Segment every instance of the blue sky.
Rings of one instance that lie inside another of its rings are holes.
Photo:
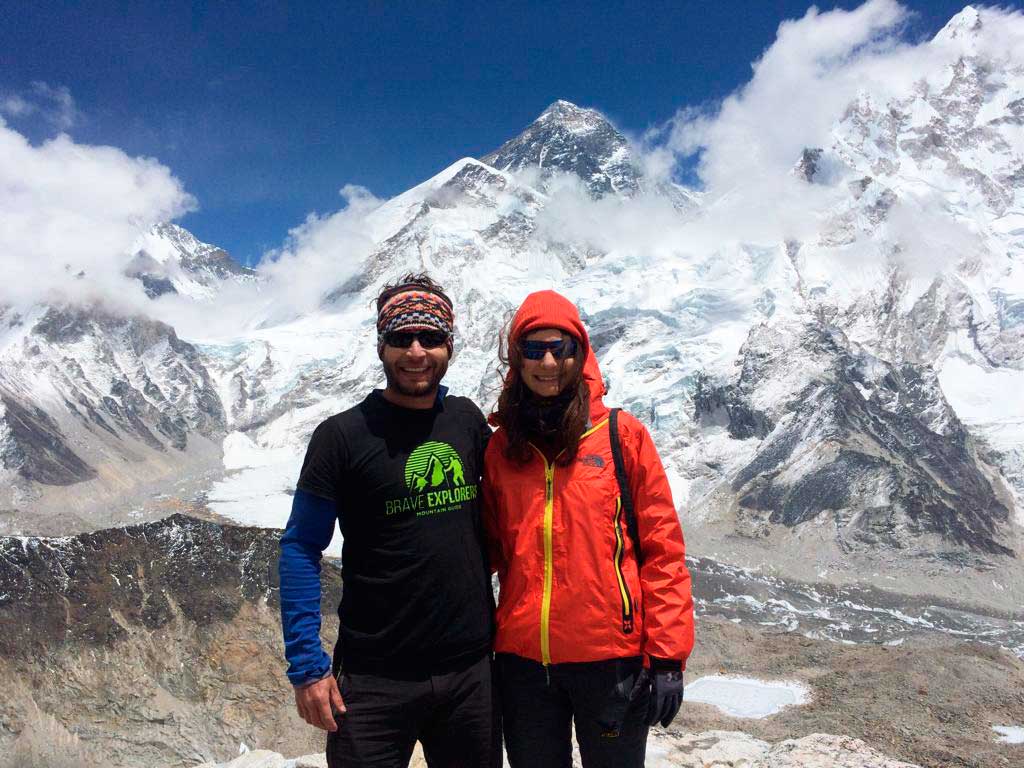
[[[53,108],[4,116],[8,124],[37,144],[64,128],[78,143],[113,145],[130,154],[154,157],[170,168],[198,200],[199,210],[179,220],[202,239],[223,246],[240,259],[252,263],[312,211],[332,212],[343,204],[337,192],[345,184],[362,185],[379,197],[390,197],[432,175],[460,157],[483,155],[520,131],[558,97],[600,109],[622,128],[637,133],[668,120],[681,106],[710,106],[750,79],[751,64],[773,42],[780,21],[802,16],[812,3],[800,2],[458,3],[147,3],[88,3],[75,10],[64,3],[0,1],[0,95],[47,101]],[[933,0],[902,3],[917,12],[906,35],[910,41],[934,35],[965,3]],[[857,1],[820,4],[820,9],[854,8]]]

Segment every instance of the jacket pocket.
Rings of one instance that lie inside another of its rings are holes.
[[[621,606],[622,630],[623,634],[632,634],[634,627],[634,606],[627,582],[622,569],[622,564],[625,553],[624,513],[620,496],[616,496],[613,521],[614,537],[613,564],[619,600]]]

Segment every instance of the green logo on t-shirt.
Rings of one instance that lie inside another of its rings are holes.
[[[462,462],[456,451],[446,443],[431,441],[421,445],[414,450],[407,461],[405,469],[405,482],[410,492],[418,493],[428,489],[463,486],[465,482]]]
[[[410,455],[406,463],[404,477],[409,494],[405,498],[385,500],[385,514],[390,515],[406,512],[413,512],[418,516],[438,514],[460,509],[464,503],[477,498],[478,488],[476,484],[466,484],[463,460],[451,445],[442,442],[430,441],[419,445]]]

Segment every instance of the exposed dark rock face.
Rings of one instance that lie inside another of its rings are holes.
[[[0,442],[0,465],[9,469],[15,469],[26,479],[48,485],[69,485],[96,477],[96,471],[79,457],[69,445],[58,425],[40,407],[22,403],[13,397],[0,392],[0,400],[9,432],[8,439]]]
[[[632,163],[626,139],[600,113],[590,109],[583,109],[565,101],[557,101],[546,109],[542,115],[521,134],[482,158],[483,162],[501,170],[517,171],[532,167],[540,168],[542,175],[550,169],[573,174],[581,178],[595,197],[614,192],[628,196],[640,191],[640,176]]]
[[[245,527],[223,526],[178,514],[157,522],[93,532],[65,538],[0,538],[0,611],[6,631],[0,635],[0,656],[33,658],[77,641],[106,648],[127,635],[126,624],[156,630],[172,620],[172,603],[182,618],[202,624],[232,621],[244,603],[264,599],[270,606],[278,605],[277,531]],[[338,587],[336,571],[326,571]]]
[[[773,425],[770,418],[764,413],[753,408],[739,397],[733,384],[715,385],[702,373],[696,377],[694,393],[694,418],[698,423],[717,422],[723,415],[730,435],[733,439],[762,438],[772,431]]]
[[[882,544],[902,549],[912,547],[921,534],[935,534],[948,545],[990,555],[1014,555],[1004,543],[1003,528],[1009,521],[1009,510],[993,487],[970,436],[945,401],[933,370],[908,364],[894,366],[850,347],[844,336],[834,329],[809,326],[796,347],[770,360],[754,338],[746,345],[742,374],[734,387],[711,387],[699,381],[696,400],[698,417],[725,410],[733,437],[757,435],[758,430],[769,430],[754,459],[736,473],[730,482],[742,508],[773,524],[794,527],[828,514],[834,519],[842,547]],[[796,363],[803,358],[825,362],[821,370],[777,407],[781,414],[775,424],[750,404],[760,382],[769,380],[780,356]]]
[[[255,270],[238,263],[225,251],[219,248],[213,248],[200,254],[190,254],[182,257],[181,264],[188,271],[197,272],[201,269],[207,269],[221,279],[239,276],[255,277]]]
[[[146,274],[141,274],[137,276],[143,284],[147,296],[151,298],[157,298],[163,295],[177,293],[172,282],[168,279],[164,277],[158,277]]]
[[[822,148],[805,148],[794,170],[797,175],[807,181],[813,184],[823,152]]]

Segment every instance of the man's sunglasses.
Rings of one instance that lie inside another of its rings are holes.
[[[407,348],[411,346],[414,340],[418,340],[421,347],[425,349],[433,349],[443,346],[448,342],[450,335],[442,331],[432,330],[424,330],[412,332],[394,331],[384,334],[384,341],[387,346],[398,348]]]
[[[577,343],[575,339],[569,338],[552,341],[538,341],[526,340],[519,342],[520,350],[524,358],[531,360],[542,360],[549,350],[556,360],[563,360],[574,356],[577,352]]]

